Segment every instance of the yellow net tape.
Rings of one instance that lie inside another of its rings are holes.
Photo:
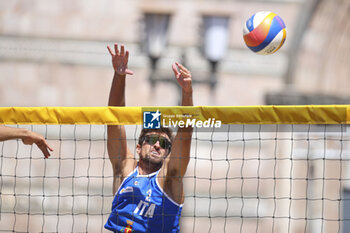
[[[73,124],[116,125],[139,125],[143,124],[143,111],[159,111],[163,117],[167,117],[176,120],[183,119],[184,116],[204,121],[210,118],[219,120],[224,124],[349,124],[350,120],[350,105],[309,105],[305,106],[221,106],[217,107],[211,106],[181,107],[178,106],[174,107],[0,107],[0,124]]]

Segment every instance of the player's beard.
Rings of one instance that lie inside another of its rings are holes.
[[[159,159],[153,158],[152,157],[148,152],[146,155],[142,156],[140,156],[140,160],[142,160],[144,164],[149,164],[150,166],[160,168],[162,166],[163,162],[163,158],[157,158]]]

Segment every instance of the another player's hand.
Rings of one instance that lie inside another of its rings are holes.
[[[192,77],[191,73],[187,68],[180,64],[181,63],[176,62],[176,63],[172,65],[172,68],[176,78],[183,91],[187,93],[192,93]]]
[[[129,70],[127,65],[128,65],[129,52],[127,49],[125,52],[125,48],[124,45],[121,45],[119,51],[118,45],[116,42],[114,45],[114,53],[108,44],[107,48],[112,58],[112,64],[114,69],[117,74],[122,75],[127,75],[125,74],[132,75],[133,73],[133,71]]]
[[[32,145],[34,142],[42,152],[44,154],[45,158],[48,158],[50,156],[50,152],[48,151],[53,151],[53,150],[48,144],[43,136],[34,132],[30,131],[28,131],[26,136],[23,137],[22,140],[25,145]]]

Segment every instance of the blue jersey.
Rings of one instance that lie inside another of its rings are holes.
[[[112,204],[112,211],[105,225],[105,228],[115,232],[123,232],[127,233],[136,232],[163,233],[170,233],[179,232],[179,223],[182,207],[165,194],[157,182],[157,176],[160,171],[147,175],[138,175],[138,166],[136,169],[129,175],[125,178],[117,191]]]

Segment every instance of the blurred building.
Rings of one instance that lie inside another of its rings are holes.
[[[195,80],[210,79],[210,64],[201,51],[203,46],[203,18],[207,15],[228,17],[228,43],[227,50],[217,66],[217,85],[212,93],[208,84],[199,84],[195,86],[195,105],[237,105],[264,104],[264,96],[267,92],[280,90],[284,85],[283,76],[286,72],[288,61],[288,49],[298,22],[299,11],[302,4],[302,0],[263,1],[180,1],[176,4],[171,4],[167,1],[111,1],[105,0],[98,3],[91,1],[50,1],[35,1],[13,1],[9,3],[3,3],[1,8],[0,35],[1,80],[4,84],[0,93],[1,106],[105,106],[113,73],[108,52],[106,46],[116,42],[125,44],[130,51],[130,69],[135,70],[135,75],[128,80],[127,92],[128,94],[127,105],[177,105],[179,96],[176,85],[160,82],[153,86],[148,81],[151,72],[150,59],[144,48],[146,14],[168,14],[170,19],[166,35],[167,39],[166,46],[162,50],[157,66],[157,72],[169,79],[173,77],[170,65],[176,61],[183,62],[191,69]],[[279,53],[269,57],[255,55],[245,46],[242,35],[243,24],[254,13],[263,10],[270,10],[282,16],[288,28],[287,41]],[[132,97],[132,93],[139,93],[142,99]],[[254,91],[244,91],[249,88]]]

